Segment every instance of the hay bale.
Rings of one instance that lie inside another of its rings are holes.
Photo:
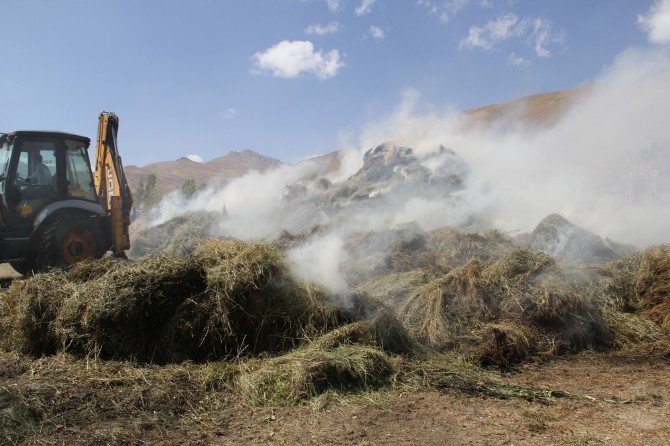
[[[546,271],[557,264],[555,259],[543,253],[522,249],[514,249],[502,258],[489,265],[483,273],[483,280],[496,284],[502,285],[512,281],[521,282],[530,281],[536,276]]]
[[[295,404],[303,400],[317,396],[327,391],[351,391],[377,389],[388,384],[394,372],[394,366],[389,357],[381,351],[365,346],[344,345],[330,350],[306,347],[279,357],[247,364],[247,369],[241,372],[237,379],[236,385],[237,393],[246,404],[253,405],[265,404],[270,405],[284,405]]]
[[[608,304],[618,311],[629,312],[633,312],[640,309],[639,296],[635,290],[638,272],[642,262],[643,254],[639,253],[615,261],[609,262],[595,269],[598,291],[608,299]]]
[[[177,258],[151,258],[114,269],[96,280],[81,285],[64,308],[71,311],[64,311],[59,319],[62,330],[76,346],[82,346],[86,353],[96,353],[104,357],[127,358],[148,361],[166,361],[173,352],[175,339],[168,335],[174,317],[185,301],[206,291],[206,283],[202,266],[194,255]]]
[[[119,266],[127,265],[129,261],[125,259],[115,257],[110,255],[99,259],[91,259],[80,262],[74,265],[69,269],[67,271],[66,277],[68,281],[78,283],[84,283],[101,277],[108,273],[113,269]]]
[[[464,266],[454,269],[446,275],[427,284],[415,290],[398,309],[398,316],[409,332],[421,341],[433,347],[444,348],[456,339],[462,325],[461,321],[463,316],[470,311],[470,305],[477,302],[477,281],[483,264],[477,260],[471,260]]]
[[[435,279],[435,276],[425,269],[415,269],[410,271],[378,276],[367,281],[358,286],[357,290],[362,293],[366,294],[384,304],[395,307],[402,303],[413,291],[422,286]]]
[[[445,272],[453,268],[464,265],[469,259],[477,259],[481,261],[494,260],[500,258],[515,248],[513,240],[498,231],[488,231],[483,234],[467,233],[452,227],[446,227],[433,230],[426,234],[427,244],[429,251],[426,261],[431,263],[433,268]]]

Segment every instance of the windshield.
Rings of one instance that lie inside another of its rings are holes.
[[[11,146],[9,142],[5,140],[0,148],[0,175],[6,175],[7,166],[9,162],[11,154]]]

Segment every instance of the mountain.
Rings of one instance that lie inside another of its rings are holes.
[[[531,95],[502,103],[489,105],[468,110],[462,113],[461,122],[466,129],[481,130],[500,124],[503,128],[516,127],[551,127],[557,123],[576,101],[585,96],[592,89],[592,85],[587,85],[578,88]]]
[[[141,167],[130,165],[125,167],[126,175],[132,190],[136,190],[140,181],[145,180],[151,172],[157,176],[156,192],[160,195],[181,187],[187,179],[193,179],[199,186],[215,179],[226,182],[243,175],[251,170],[263,171],[284,164],[279,160],[248,150],[239,152],[233,151],[221,157],[200,164],[185,157],[172,161],[157,162]],[[532,95],[498,104],[494,104],[464,111],[461,116],[461,122],[465,130],[477,131],[499,125],[503,128],[520,127],[549,127],[556,124],[566,112],[579,98],[584,96],[592,87],[588,85],[574,89]],[[301,161],[312,163],[316,171],[322,174],[337,171],[341,163],[339,151],[335,151]]]
[[[229,181],[234,178],[239,177],[252,170],[264,171],[282,164],[279,160],[248,150],[239,152],[232,151],[225,155],[200,164],[186,157],[171,161],[164,161],[150,164],[143,167],[128,165],[124,169],[132,191],[137,190],[140,181],[144,181],[152,173],[156,175],[156,190],[161,195],[182,186],[186,180],[193,179],[198,185],[205,184],[212,180]]]

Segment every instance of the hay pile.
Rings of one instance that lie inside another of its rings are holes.
[[[344,345],[331,349],[324,349],[311,346],[296,350],[285,355],[261,361],[255,361],[245,364],[246,369],[239,376],[236,383],[236,389],[245,403],[252,405],[266,404],[273,405],[293,404],[305,399],[317,396],[329,390],[342,391],[363,391],[376,389],[388,384],[394,373],[394,368],[391,358],[381,351],[370,347],[355,345]]]
[[[583,292],[584,283],[576,282],[577,278],[556,263],[554,259],[544,254],[521,249],[516,249],[499,260],[486,262],[474,259],[416,290],[398,310],[400,318],[412,334],[437,350],[452,349],[461,350],[477,358],[480,364],[507,367],[535,355],[546,355],[589,348],[598,348],[610,345],[611,339],[600,303]]]
[[[528,237],[526,247],[533,250],[544,252],[562,260],[571,261],[593,262],[598,263],[617,259],[632,254],[636,249],[632,246],[621,244],[599,236],[572,223],[558,214],[551,214],[542,220]]]
[[[155,257],[132,263],[116,263],[111,268],[92,262],[67,272],[57,271],[16,282],[5,292],[0,310],[1,343],[7,348],[35,355],[48,354],[61,350],[110,358],[127,358],[143,361],[170,362],[188,359],[204,360],[265,351],[275,352],[288,349],[301,342],[350,321],[350,315],[328,303],[331,296],[319,287],[298,282],[287,273],[282,257],[276,249],[266,244],[211,239],[192,254],[180,257]]]
[[[200,212],[188,212],[159,225],[138,230],[133,227],[132,233],[131,247],[128,253],[130,258],[137,259],[153,256],[179,256],[191,253],[211,235],[210,230],[217,220],[224,216],[220,213],[198,211]],[[143,222],[135,222],[134,225],[138,225]]]
[[[670,332],[670,261],[670,246],[658,246],[604,265],[596,269],[598,276],[598,292],[605,296],[607,302],[606,317],[617,338],[616,343],[619,347],[634,346],[639,340],[656,341],[664,337],[662,331]],[[625,329],[616,330],[617,326]]]
[[[647,250],[644,254],[636,277],[635,292],[639,299],[639,305],[644,311],[645,315],[658,324],[666,331],[670,331],[670,246],[662,246]]]

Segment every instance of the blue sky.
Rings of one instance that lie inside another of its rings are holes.
[[[116,112],[121,118],[120,143],[125,163],[142,165],[196,153],[206,160],[233,150],[251,149],[289,162],[338,148],[347,135],[355,140],[364,124],[390,114],[400,101],[403,90],[413,88],[435,107],[467,109],[534,93],[574,87],[593,80],[624,49],[648,44],[637,18],[651,9],[653,0],[241,0],[202,1],[2,0],[3,22],[0,50],[4,63],[0,75],[0,130],[33,129],[58,129],[95,137],[97,115],[102,109]]]

